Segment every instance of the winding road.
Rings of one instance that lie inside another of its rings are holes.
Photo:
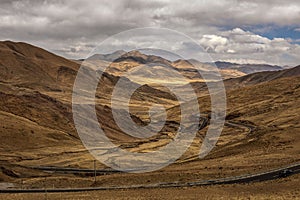
[[[225,184],[246,183],[264,181],[276,179],[286,177],[291,175],[300,173],[300,163],[295,163],[297,164],[291,165],[262,173],[256,174],[251,174],[247,175],[230,177],[226,178],[219,179],[203,180],[198,180],[191,182],[181,183],[183,182],[170,182],[154,184],[142,185],[120,186],[102,187],[98,187],[76,188],[68,188],[46,189],[4,189],[0,190],[0,193],[42,193],[49,192],[47,193],[68,192],[80,192],[85,191],[106,190],[129,189],[155,188],[163,188],[182,187],[201,186],[221,184]]]
[[[99,187],[73,188],[62,188],[40,189],[0,189],[0,193],[42,193],[49,192],[47,193],[68,192],[81,192],[85,191],[106,190],[131,189],[154,188],[161,188],[184,187],[201,186],[222,184],[226,184],[247,183],[264,181],[287,177],[291,175],[300,173],[300,162],[294,164],[261,173],[252,174],[248,174],[240,176],[234,176],[225,178],[205,180],[197,180],[190,182],[167,182],[154,184],[140,185],[121,186]],[[35,167],[29,167],[29,168],[43,171],[47,172],[60,173],[89,173],[93,174],[95,170],[91,169],[62,168],[56,167],[51,167],[37,166]],[[227,126],[239,128],[247,130],[247,134],[251,133],[255,128],[255,126],[241,123],[240,122],[226,121],[225,124]],[[100,170],[96,170],[96,174],[122,173],[122,172],[116,170],[110,169],[102,169]],[[199,126],[199,131],[208,125],[208,118],[202,117],[201,116],[202,122]]]

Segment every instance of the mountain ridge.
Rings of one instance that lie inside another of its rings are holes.
[[[128,52],[124,53],[114,60],[109,60],[104,58],[104,61],[108,61],[112,62],[109,67],[115,68],[108,71],[111,73],[115,73],[118,75],[123,72],[121,69],[130,70],[136,66],[140,65],[144,65],[155,64],[155,63],[169,67],[172,67],[182,73],[187,75],[187,77],[191,78],[195,77],[197,81],[202,78],[196,70],[200,70],[204,73],[210,71],[210,65],[217,66],[221,73],[224,79],[238,77],[257,72],[266,71],[274,71],[283,69],[284,68],[276,65],[264,64],[241,64],[219,61],[213,63],[201,62],[197,60],[193,59],[180,59],[173,61],[167,59],[156,55],[148,55],[136,50]],[[102,54],[99,57],[100,54],[95,54],[95,56],[89,57],[93,60],[101,60],[101,58],[112,55],[115,56],[116,52],[109,54]],[[131,65],[131,67],[121,67],[122,65],[126,65],[128,63],[136,63]],[[190,74],[194,72],[194,75]]]

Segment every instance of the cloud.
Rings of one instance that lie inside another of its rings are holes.
[[[253,59],[223,59],[225,60],[221,60],[219,61],[228,62],[240,64],[270,64],[268,63],[267,62],[263,60]]]
[[[207,51],[211,51],[220,52],[224,51],[224,48],[228,42],[228,39],[224,37],[215,35],[203,35],[203,36],[200,40],[200,44],[204,45],[206,50]]]
[[[300,2],[296,0],[288,0],[283,2],[278,0],[272,1],[258,1],[234,0],[214,1],[204,0],[195,2],[174,0],[168,6],[167,12],[163,10],[157,12],[155,17],[167,22],[170,21],[182,23],[183,22],[187,22],[194,25],[200,25],[207,24],[212,25],[233,26],[240,27],[243,25],[270,24],[283,25],[298,25],[299,23]]]
[[[208,50],[212,56],[217,60],[242,60],[239,62],[243,62],[248,59],[249,61],[257,59],[261,62],[263,61],[275,64],[285,64],[283,63],[295,64],[299,62],[298,56],[300,52],[300,45],[296,44],[292,44],[288,39],[280,38],[269,39],[253,33],[248,31],[245,31],[239,28],[237,28],[227,31],[222,31],[217,34],[219,35],[204,35],[199,41],[203,48]],[[295,63],[291,63],[291,57],[294,58]],[[285,56],[288,54],[290,57]]]
[[[290,26],[295,27],[295,31],[299,31],[300,11],[300,0],[289,0],[283,1],[279,0],[267,1],[226,0],[220,1],[203,0],[197,1],[165,0],[154,0],[150,1],[132,0],[113,1],[107,0],[91,0],[87,1],[75,0],[70,1],[64,0],[43,1],[39,0],[2,0],[0,4],[0,40],[12,40],[28,42],[42,47],[64,56],[72,58],[79,58],[84,57],[92,50],[95,45],[110,36],[125,30],[141,27],[162,27],[174,29],[180,31],[197,40],[206,47],[208,51],[219,57],[228,57],[237,55],[246,57],[250,54],[263,53],[279,55],[284,50],[294,59],[294,63],[299,62],[299,58],[295,58],[295,54],[299,48],[286,39],[270,39],[250,32],[244,31],[245,27],[262,27],[260,31],[270,30],[274,26]]]

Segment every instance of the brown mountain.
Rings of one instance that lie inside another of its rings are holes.
[[[300,66],[296,66],[296,67],[288,69],[273,71],[259,72],[251,74],[241,77],[233,79],[229,79],[224,82],[228,85],[237,87],[238,86],[252,85],[264,82],[266,82],[274,80],[281,78],[285,78],[289,77],[298,76],[300,75]]]
[[[49,158],[52,156],[64,154],[65,151],[70,151],[84,149],[78,137],[73,123],[71,103],[72,89],[77,72],[80,66],[78,63],[71,61],[29,44],[6,41],[0,43],[0,119],[2,122],[0,128],[0,137],[3,144],[0,150],[0,154],[5,155],[1,160],[2,166],[12,163],[24,163],[29,157],[32,161],[45,159],[45,164],[49,162],[65,163],[64,159],[70,159],[70,157],[63,157]],[[109,97],[119,77],[104,72],[98,88],[96,96],[97,106],[97,112],[100,123],[104,124],[102,128],[107,132],[110,137],[116,140],[128,139],[128,136],[124,135],[116,125],[113,120],[111,112]],[[147,106],[153,103],[160,103],[173,105],[175,97],[169,93],[154,88],[148,85],[144,85],[132,97],[131,106],[133,112],[142,107],[144,111],[139,113],[140,117],[138,117],[132,114],[132,118],[139,124],[145,124],[140,118],[142,113],[148,113]],[[138,85],[127,79],[126,84],[128,87]],[[78,151],[79,156],[85,155],[90,159],[89,155],[84,151]],[[74,160],[69,162],[80,164]],[[89,77],[88,72],[85,76]],[[87,161],[84,158],[82,162]]]
[[[230,80],[225,80],[225,85],[227,85],[227,120],[255,126],[256,128],[253,130],[242,139],[235,141],[234,136],[238,137],[242,135],[235,135],[234,130],[229,130],[225,127],[218,142],[217,147],[210,154],[209,158],[215,159],[218,156],[222,162],[222,166],[229,165],[225,168],[232,166],[259,166],[268,166],[267,168],[285,163],[296,163],[300,159],[299,155],[300,149],[300,135],[298,134],[300,130],[299,122],[300,118],[300,74],[299,72],[300,66],[291,69],[274,72],[261,72],[256,74]],[[211,109],[210,106],[210,97],[207,93],[205,86],[199,83],[203,92],[199,92],[200,97],[198,99],[201,113],[209,113]],[[174,121],[178,120],[179,113],[178,106],[173,107],[168,110]],[[247,82],[248,84],[239,84],[241,80],[248,80],[250,76],[259,80]],[[239,85],[239,87],[230,87],[233,83]],[[197,144],[193,147],[196,148]]]
[[[125,51],[121,50],[108,54],[99,54],[91,55],[93,56],[86,58],[89,60],[102,60],[106,61],[111,62],[117,59],[122,56],[122,55],[126,53]]]
[[[75,76],[78,69],[79,65],[67,59],[60,57],[42,49],[22,42],[17,43],[9,41],[5,41],[0,43],[0,51],[1,55],[0,64],[0,80],[4,83],[19,87],[24,87],[33,89],[46,90],[51,91],[62,90],[67,87],[71,87],[72,83],[70,80],[73,76]]]
[[[212,64],[213,65],[217,66],[223,79],[235,78],[244,76],[248,74],[267,71],[276,71],[285,69],[279,66],[264,64],[240,64],[225,62],[218,61],[214,63],[202,63],[194,59],[185,60],[181,59],[172,62],[162,57],[154,55],[147,55],[138,51],[125,52],[123,51],[117,51],[111,54],[96,54],[85,60],[91,64],[98,65],[102,69],[106,68],[106,72],[119,76],[126,72],[133,72],[134,76],[133,79],[143,84],[150,82],[153,78],[149,80],[149,76],[154,76],[159,79],[167,81],[168,77],[173,82],[177,82],[171,78],[163,75],[166,74],[172,76],[172,69],[175,69],[192,82],[204,82],[203,78],[201,75],[205,74],[212,81],[217,80],[216,76],[211,71]],[[163,71],[159,75],[159,71],[157,68],[157,74],[153,74],[148,70],[144,68],[141,70],[138,66],[146,64],[149,67],[156,67]],[[115,58],[113,60],[109,58]],[[157,67],[162,66],[164,67]],[[199,70],[201,73],[200,75]]]
[[[256,85],[262,83],[269,82],[278,79],[284,78],[295,77],[300,75],[300,66],[295,66],[297,67],[292,68],[275,71],[269,71],[259,72],[239,77],[235,78],[230,78],[223,81],[225,86],[227,90],[237,89],[238,88],[242,88],[246,86]],[[191,84],[195,90],[196,92],[197,90],[198,95],[206,95],[208,94],[207,87],[206,83],[202,82],[192,82]]]
[[[275,72],[263,72],[240,78],[226,80],[225,85],[231,84],[239,87],[232,87],[227,92],[227,120],[233,121],[231,125],[226,125],[215,149],[204,159],[198,159],[199,148],[206,129],[200,130],[190,148],[175,164],[156,172],[139,175],[134,174],[118,173],[102,175],[95,184],[87,174],[65,174],[49,173],[31,169],[27,166],[50,166],[92,168],[94,159],[83,146],[77,135],[72,118],[71,101],[72,88],[79,64],[48,52],[42,49],[24,43],[0,42],[0,122],[0,137],[2,144],[0,148],[1,163],[0,181],[11,182],[20,187],[20,179],[24,180],[24,187],[37,188],[43,185],[50,187],[82,187],[93,186],[155,184],[168,181],[173,182],[181,182],[197,180],[204,180],[252,173],[256,173],[299,161],[299,120],[300,104],[299,67],[287,70]],[[109,97],[119,77],[113,74],[104,72],[100,83],[102,87],[98,89],[96,97],[98,120],[112,141],[128,151],[143,152],[149,152],[160,148],[169,143],[178,129],[180,113],[175,97],[168,90],[163,91],[150,85],[144,85],[131,97],[131,116],[136,123],[143,126],[147,124],[149,104],[156,103],[164,105],[168,111],[168,120],[162,130],[155,136],[145,140],[136,139],[122,133],[114,122],[109,104]],[[124,63],[129,69],[131,64],[139,64],[149,59],[135,52],[115,65],[115,69],[118,70],[117,64]],[[209,117],[210,107],[210,98],[207,94],[200,90],[198,98],[202,114]],[[187,61],[178,61],[176,68],[189,68]],[[245,126],[232,126],[233,122],[254,126],[254,130],[249,131]],[[137,84],[127,79],[126,86]],[[99,169],[106,168],[102,164],[96,163]],[[185,93],[179,87],[179,92]],[[90,77],[89,72],[85,76]],[[150,58],[155,60],[159,58]]]
[[[181,81],[171,76],[175,73],[171,70],[175,70],[192,82],[197,81],[204,81],[202,75],[204,74],[209,77],[209,81],[217,80],[215,74],[211,72],[211,64],[202,63],[198,61],[193,59],[187,60],[180,59],[175,61],[170,61],[162,57],[154,55],[147,55],[138,51],[132,51],[130,52],[124,53],[114,60],[114,61],[106,59],[106,57],[115,57],[116,53],[102,55],[96,54],[84,61],[90,65],[99,66],[101,70],[104,70],[108,73],[118,76],[122,76],[122,74],[126,72],[130,72],[132,76],[132,80],[137,82],[141,84],[145,84],[153,82],[153,79],[161,81],[170,81],[171,83],[175,83]],[[238,77],[245,75],[246,73],[239,71],[235,69],[226,68],[222,69],[220,67],[220,72],[223,78],[224,79]],[[156,68],[157,73],[153,75],[153,70],[150,69]],[[141,68],[138,66],[148,66],[145,68]]]
[[[219,69],[223,70],[227,69],[228,70],[233,70],[238,71],[245,74],[250,74],[258,72],[269,71],[273,71],[282,70],[283,68],[279,66],[275,65],[263,64],[240,64],[228,62],[226,62],[218,61],[214,63]]]

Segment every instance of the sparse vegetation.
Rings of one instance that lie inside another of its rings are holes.
[[[225,127],[215,149],[205,158],[201,160],[197,156],[206,128],[200,131],[189,149],[176,163],[156,172],[141,174],[132,174],[118,173],[98,175],[96,184],[92,181],[92,177],[86,174],[63,174],[49,173],[28,168],[30,166],[50,166],[84,168],[93,168],[93,158],[81,143],[73,124],[71,105],[72,87],[79,64],[30,45],[22,43],[0,42],[0,57],[0,119],[3,123],[0,129],[1,146],[0,150],[1,182],[9,182],[20,188],[20,179],[24,188],[53,187],[78,187],[147,184],[170,181],[186,181],[233,176],[251,173],[257,173],[300,161],[300,137],[299,132],[300,94],[299,81],[300,67],[295,68],[281,72],[266,72],[241,78],[231,79],[224,82],[227,87],[228,113],[227,120],[257,127],[247,135],[247,130],[230,126]],[[173,94],[163,88],[150,85],[143,86],[132,97],[131,104],[132,117],[137,124],[147,124],[149,108],[153,102],[163,104],[168,110],[168,121],[160,133],[148,139],[140,140],[128,136],[121,132],[114,122],[111,112],[109,99],[114,85],[118,80],[119,71],[111,74],[105,73],[101,83],[105,87],[99,87],[97,91],[97,109],[98,119],[109,137],[117,144],[130,151],[141,152],[153,151],[171,141],[178,126],[180,114],[176,99]],[[84,199],[88,197],[122,199],[124,195],[139,199],[140,196],[162,199],[172,197],[180,199],[229,197],[238,199],[243,198],[299,198],[299,174],[285,179],[253,184],[165,189],[107,191],[59,194],[47,194],[49,198],[74,199],[72,198]],[[201,83],[194,83],[199,89],[199,100],[202,113],[210,113],[210,99]],[[43,194],[1,194],[0,198],[19,199],[43,198]],[[118,60],[118,64],[124,66],[120,70],[128,70],[129,66],[135,66],[140,59],[132,59],[132,54],[129,59]],[[98,170],[106,167],[100,163],[97,163]],[[146,55],[142,55],[144,63],[149,59]],[[112,70],[117,70],[118,66],[112,66]],[[191,75],[189,70],[186,75]]]

